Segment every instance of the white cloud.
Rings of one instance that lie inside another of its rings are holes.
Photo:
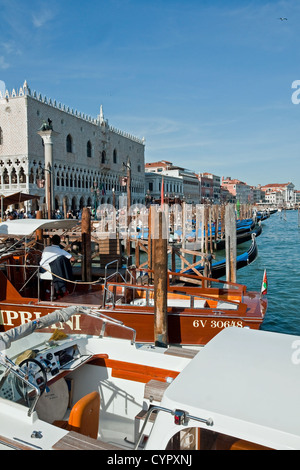
[[[32,17],[33,25],[37,28],[39,28],[43,26],[48,22],[53,19],[53,17],[56,15],[49,9],[43,9],[45,10],[41,10],[39,13],[33,14],[32,13]]]
[[[4,70],[8,68],[9,68],[9,64],[6,61],[4,56],[0,56],[0,69]]]
[[[8,55],[10,54],[15,55],[20,55],[21,53],[20,49],[19,48],[14,41],[8,41],[0,43],[0,45],[4,52]]]

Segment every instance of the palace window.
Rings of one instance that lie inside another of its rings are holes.
[[[87,157],[91,158],[92,156],[92,145],[90,141],[88,141],[87,144]]]
[[[1,126],[0,128],[0,145],[4,144],[3,143],[3,132]]]
[[[19,180],[20,184],[26,183],[26,175],[23,168],[21,166],[19,173]]]
[[[7,169],[4,169],[3,176],[3,180],[4,184],[9,184],[9,175]]]
[[[12,184],[16,184],[17,182],[17,174],[15,168],[13,168],[11,174],[11,182]]]
[[[69,134],[66,139],[66,149],[67,153],[72,153],[72,138],[70,134]]]
[[[116,149],[114,149],[113,154],[113,163],[116,164],[117,162],[117,153]]]

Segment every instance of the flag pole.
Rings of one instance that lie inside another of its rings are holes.
[[[266,269],[264,269],[264,273],[262,282],[261,291],[261,298],[265,295],[267,294],[268,282],[267,277],[267,273]]]
[[[163,209],[164,203],[164,177],[162,177],[161,190],[161,209]]]

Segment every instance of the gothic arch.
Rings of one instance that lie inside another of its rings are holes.
[[[11,183],[13,184],[17,184],[17,174],[15,168],[13,167],[11,171]]]
[[[55,199],[54,204],[55,202],[55,210],[58,210],[60,206],[60,200],[58,196],[56,196]]]
[[[75,211],[77,208],[77,198],[74,196],[72,199],[71,203],[71,207],[72,211]]]
[[[80,199],[79,203],[79,207],[81,210],[84,206],[85,208],[85,203],[83,195]]]
[[[9,184],[9,174],[7,168],[4,168],[3,175],[3,183],[5,184]]]
[[[26,183],[26,175],[23,167],[21,167],[19,171],[19,180],[20,184],[22,184]]]

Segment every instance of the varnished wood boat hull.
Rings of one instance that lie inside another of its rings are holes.
[[[247,327],[255,329],[259,328],[263,320],[267,305],[266,301],[259,298],[259,294],[246,292],[245,286],[236,285],[237,289],[191,287],[187,286],[176,287],[171,285],[168,289],[168,298],[173,297],[173,306],[168,306],[168,340],[169,344],[194,345],[203,345],[223,329],[229,327]],[[154,342],[154,305],[147,303],[143,306],[130,304],[132,299],[127,299],[122,303],[106,304],[106,308],[102,308],[103,296],[103,285],[88,286],[84,289],[72,291],[73,286],[69,289],[72,293],[61,300],[51,301],[39,301],[31,290],[26,293],[33,297],[23,297],[14,286],[17,283],[17,273],[14,274],[14,285],[0,270],[0,331],[4,331],[13,327],[39,318],[57,309],[71,305],[81,305],[98,311],[136,331],[136,341],[150,343]],[[92,318],[81,315],[74,315],[68,325],[70,333],[100,335],[103,322],[97,318]],[[200,308],[196,308],[190,304],[181,305],[175,300],[190,299],[194,300],[204,295],[207,299],[206,305]],[[153,295],[153,286],[141,287],[135,286],[135,295],[140,299],[144,300],[148,289],[148,297]],[[117,284],[112,282],[109,289],[116,294],[116,299],[133,285]],[[219,307],[218,300],[232,303],[236,302],[237,306],[235,310]],[[106,334],[110,333],[111,328],[121,330],[121,328],[109,323],[106,326]],[[132,338],[132,331],[128,329],[128,338]],[[124,334],[120,331],[120,335],[124,338]],[[223,281],[214,281],[220,283]]]
[[[231,327],[246,327],[254,329],[259,329],[262,322],[262,316],[241,317],[233,313],[228,315],[220,314],[213,315],[204,309],[192,312],[185,309],[181,311],[173,308],[168,310],[168,339],[170,344],[193,345],[204,345],[224,328]],[[134,307],[127,306],[113,309],[99,309],[103,313],[113,319],[120,321],[128,327],[136,330],[136,342],[154,343],[154,308]],[[0,331],[4,331],[29,321],[37,319],[61,307],[65,307],[70,304],[65,303],[45,304],[45,302],[36,305],[4,302],[0,304],[1,314],[1,320]],[[101,335],[102,321],[95,318],[91,318],[84,315],[74,315],[67,324],[67,331],[78,334]],[[119,326],[107,324],[106,329],[106,335],[114,334],[131,339],[132,335],[129,329],[126,334]],[[55,327],[60,328],[59,324]]]

